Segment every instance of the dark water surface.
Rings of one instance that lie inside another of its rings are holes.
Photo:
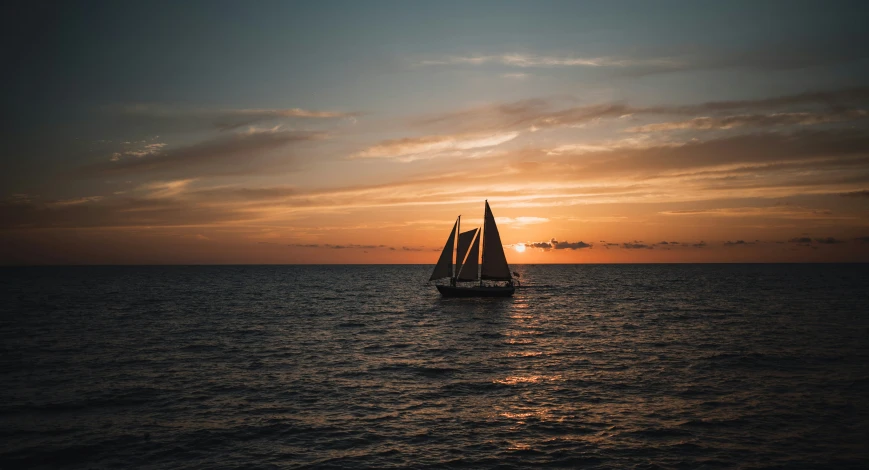
[[[426,282],[431,266],[275,266],[12,268],[0,269],[0,468],[148,468],[419,467],[743,468],[867,468],[869,446],[869,265],[551,265],[514,267],[528,286],[511,299],[442,299]]]

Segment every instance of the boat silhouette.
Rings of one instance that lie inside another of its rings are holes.
[[[511,297],[515,291],[514,279],[508,265],[496,223],[488,202],[486,200],[483,226],[464,232],[459,231],[461,216],[458,216],[429,281],[449,280],[449,284],[435,284],[439,292],[445,297]],[[482,254],[480,249],[482,243]]]

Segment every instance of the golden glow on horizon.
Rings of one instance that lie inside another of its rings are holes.
[[[526,248],[523,242],[518,244],[514,245],[514,249],[518,252],[520,253],[524,252]]]

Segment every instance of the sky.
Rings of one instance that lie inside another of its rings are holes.
[[[0,152],[0,264],[435,263],[458,215],[465,230],[481,225],[484,199],[493,207],[509,263],[782,262],[869,262],[869,47],[866,2],[623,2],[498,1],[132,2],[22,2],[5,6],[2,22],[2,128]]]

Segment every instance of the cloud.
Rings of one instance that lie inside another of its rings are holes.
[[[832,211],[807,208],[797,206],[783,205],[772,206],[703,209],[689,210],[683,210],[663,211],[658,213],[667,216],[696,216],[729,218],[734,217],[742,218],[747,217],[779,218],[786,219],[823,219],[836,218]]]
[[[294,244],[289,244],[286,246],[301,248],[319,248],[340,250],[347,249],[361,249],[365,250],[372,249],[385,249],[394,250],[394,248],[386,245],[369,245],[348,243],[346,244],[311,244],[298,243]]]
[[[251,219],[250,215],[219,207],[198,206],[171,197],[159,198],[143,198],[121,197],[119,198],[105,198],[91,202],[60,205],[30,201],[21,203],[0,203],[0,229],[86,228],[107,227],[197,226],[239,222]]]
[[[736,246],[749,245],[754,243],[752,242],[746,242],[743,240],[738,240],[734,242],[730,241],[727,241],[723,242],[724,246]]]
[[[473,65],[496,64],[505,66],[525,68],[536,67],[620,67],[643,66],[668,67],[678,67],[683,65],[674,59],[664,58],[636,59],[625,58],[593,57],[587,58],[571,56],[559,56],[528,54],[509,53],[496,55],[479,55],[449,56],[441,59],[423,60],[419,64],[425,66],[448,65]]]
[[[681,71],[726,69],[727,68],[752,69],[764,71],[779,71],[799,69],[818,66],[828,66],[862,60],[868,58],[869,54],[861,45],[866,43],[869,38],[865,32],[854,34],[837,33],[820,35],[811,31],[804,31],[799,34],[790,34],[786,40],[739,45],[735,43],[723,44],[717,47],[703,47],[693,46],[688,50],[684,47],[658,51],[657,55],[665,55],[673,58],[674,65],[665,64],[656,66],[653,64],[628,68],[619,71],[620,74],[634,76]]]
[[[592,163],[580,168],[586,174],[644,173],[683,169],[711,167],[736,164],[768,164],[812,159],[861,156],[869,152],[869,132],[847,129],[843,130],[801,130],[787,134],[767,133],[740,135],[704,141],[690,142],[677,146],[670,145],[636,149],[621,150],[613,158],[606,152],[586,154]]]
[[[641,133],[689,129],[700,130],[732,129],[738,127],[765,127],[795,125],[811,125],[852,120],[866,118],[869,114],[866,110],[856,109],[852,110],[835,111],[824,113],[799,112],[767,114],[739,115],[720,117],[699,117],[684,121],[658,123],[629,128],[625,131]]]
[[[593,247],[593,245],[585,243],[581,241],[577,242],[560,242],[553,238],[546,242],[524,242],[525,247],[542,249],[547,251],[553,249],[559,250],[560,249],[567,249],[574,250]]]
[[[621,246],[626,249],[653,249],[655,245],[649,245],[637,242],[632,242],[634,243],[623,243]]]
[[[543,249],[547,250],[552,248],[552,244],[549,242],[527,242],[523,244],[527,247]]]
[[[446,151],[465,150],[496,146],[516,138],[519,134],[515,132],[503,132],[505,133],[481,134],[438,135],[386,140],[365,149],[353,155],[354,158],[394,158],[408,161],[425,154],[433,156]]]
[[[138,189],[146,192],[145,197],[150,199],[169,198],[173,198],[186,191],[194,179],[182,179],[184,180],[164,181],[154,181],[139,186]]]
[[[861,191],[856,191],[844,193],[838,194],[843,197],[860,198],[869,198],[869,190],[859,190]]]
[[[810,244],[812,241],[812,239],[808,237],[798,237],[796,238],[792,238],[788,240],[789,243],[806,244]]]
[[[706,242],[702,241],[701,241],[698,243],[692,244],[692,246],[698,248],[702,248],[707,246]]]
[[[552,238],[551,242],[553,249],[569,249],[573,250],[587,248],[592,247],[592,245],[580,241],[572,243],[570,242],[559,242]]]
[[[608,103],[586,104],[581,106],[557,107],[571,99],[529,99],[508,103],[490,104],[457,111],[426,116],[410,121],[413,126],[445,128],[454,131],[461,128],[464,132],[499,132],[537,130],[584,125],[604,119],[635,119],[641,116],[660,115],[695,116],[697,120],[691,120],[647,125],[652,127],[637,126],[632,129],[647,131],[675,128],[695,129],[712,128],[727,126],[734,127],[754,125],[759,127],[787,124],[811,124],[861,119],[866,117],[866,109],[857,109],[869,105],[869,86],[836,90],[814,91],[768,98],[749,100],[712,101],[689,105],[632,106],[622,103]],[[736,115],[727,115],[735,112],[742,112]]]
[[[827,237],[825,238],[815,238],[814,241],[818,243],[825,244],[837,244],[844,243],[844,241],[843,240],[839,240],[832,237]]]
[[[741,100],[709,101],[696,105],[662,107],[658,108],[648,108],[653,110],[658,109],[661,113],[688,114],[711,112],[728,112],[736,110],[764,110],[786,108],[795,106],[818,105],[834,110],[841,110],[869,102],[869,86],[832,90],[810,91],[761,99]]]
[[[204,174],[230,174],[253,170],[252,162],[263,154],[286,146],[290,144],[320,139],[326,136],[322,133],[298,131],[238,133],[223,136],[188,146],[167,149],[139,158],[96,163],[80,168],[77,174],[88,177],[152,173],[171,173],[177,176],[184,175],[198,176]]]
[[[351,119],[359,115],[357,113],[349,112],[314,110],[298,108],[268,109],[253,108],[243,109],[219,109],[167,104],[140,103],[108,106],[103,109],[112,114],[133,118],[142,118],[151,120],[190,125],[197,127],[213,127],[223,131],[228,131],[263,122],[287,119],[317,119],[315,120],[346,118]]]
[[[61,200],[50,202],[46,204],[49,206],[54,207],[58,207],[76,205],[97,202],[103,199],[103,196],[90,196],[88,197],[83,197],[71,199]]]
[[[516,102],[486,105],[463,110],[422,117],[413,120],[411,124],[421,127],[445,127],[452,130],[465,128],[469,132],[487,132],[532,131],[561,127],[580,126],[600,119],[615,118],[630,114],[637,110],[622,104],[597,104],[564,108],[554,108],[551,102],[541,99],[530,99]]]
[[[607,56],[510,52],[506,53],[453,55],[423,60],[417,63],[422,66],[472,66],[495,65],[505,67],[532,68],[580,67],[595,70],[603,70],[611,74],[633,76],[696,70],[712,70],[730,68],[769,70],[789,70],[851,62],[869,58],[869,53],[862,45],[869,41],[866,33],[846,34],[841,32],[821,35],[808,30],[800,34],[790,34],[786,40],[745,44],[729,43],[716,46],[672,46],[655,50],[647,49],[637,52],[635,47],[631,53],[620,56]]]

